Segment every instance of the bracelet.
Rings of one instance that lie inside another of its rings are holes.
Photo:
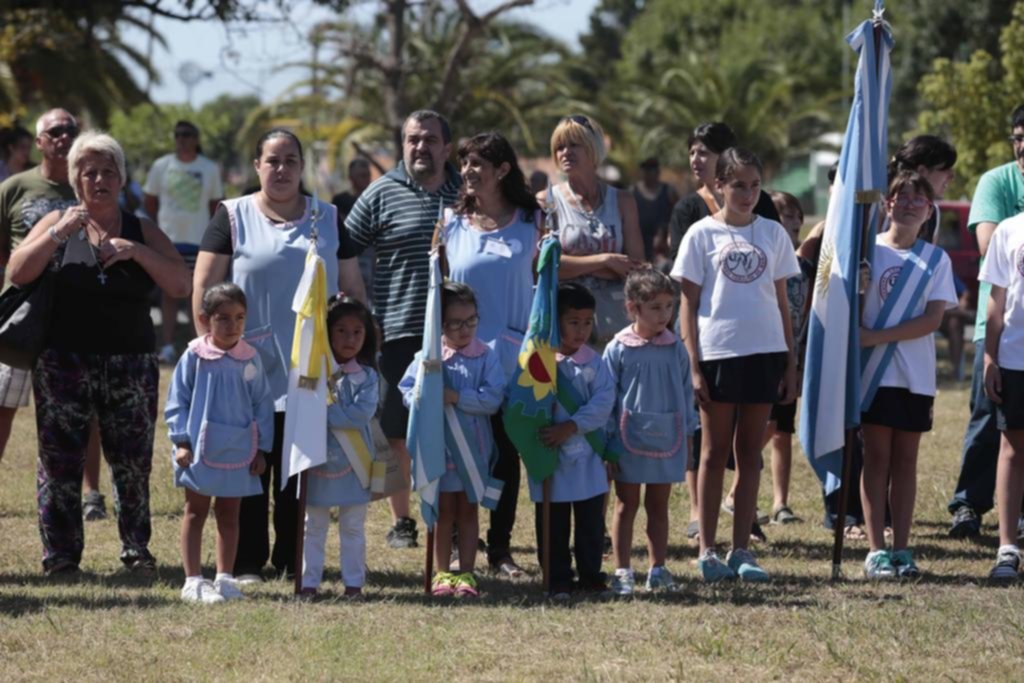
[[[51,226],[48,231],[49,236],[56,244],[60,245],[65,243],[69,240],[67,237],[61,238],[58,234],[56,230],[55,226]]]

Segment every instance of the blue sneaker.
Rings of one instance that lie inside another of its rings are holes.
[[[1020,559],[1020,552],[1016,547],[1010,546],[1004,546],[999,549],[997,556],[997,562],[989,574],[990,579],[1000,581],[1009,581],[1019,579]]]
[[[700,557],[698,561],[698,565],[701,571],[703,580],[708,583],[713,583],[725,580],[732,580],[736,578],[735,572],[727,565],[721,562],[714,549],[708,548]]]
[[[738,576],[741,581],[748,582],[766,582],[770,581],[770,576],[764,569],[759,566],[753,553],[744,548],[732,550],[727,557],[727,563],[730,569]]]
[[[901,579],[915,579],[921,577],[921,572],[915,563],[910,549],[904,549],[899,551],[894,551],[891,556],[891,560],[894,567],[896,569],[897,577]]]
[[[887,550],[886,549],[869,552],[864,563],[864,574],[866,578],[874,580],[891,580],[897,578],[897,571],[893,564],[891,553]]]

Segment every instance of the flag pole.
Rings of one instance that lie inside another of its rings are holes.
[[[299,596],[302,591],[304,540],[305,521],[307,502],[307,492],[308,470],[304,470],[298,475],[297,484],[299,488],[296,515],[296,536],[294,566],[294,595]]]
[[[434,545],[436,525],[432,525],[427,529],[426,542],[426,550],[423,581],[424,591],[426,595],[431,595],[432,591],[431,581],[433,573]]]
[[[428,596],[432,594],[432,578],[434,571],[434,548],[436,528],[436,524],[428,526],[426,538],[426,552],[424,566],[424,575],[423,579],[424,593]],[[443,229],[444,217],[444,200],[442,195],[439,201],[438,213],[435,227],[436,243],[434,247],[437,251],[442,278],[446,277],[447,267]],[[446,447],[441,443],[441,448]]]
[[[542,485],[542,584],[545,594],[548,594],[551,588],[550,573],[551,539],[550,541],[551,514],[551,495],[550,491],[551,483],[551,477],[547,477]]]
[[[834,529],[834,541],[831,578],[833,582],[842,579],[841,563],[845,537],[846,519],[851,486],[853,450],[856,428],[845,429],[842,462],[842,470]],[[865,263],[867,256],[871,225],[871,206],[880,199],[878,191],[874,190],[857,199],[863,206],[860,263]],[[883,3],[876,0],[873,16],[873,29],[875,65],[876,75],[880,72],[881,66],[879,61],[883,22],[882,14],[884,10]],[[863,307],[864,299],[858,279],[859,303],[858,321]]]

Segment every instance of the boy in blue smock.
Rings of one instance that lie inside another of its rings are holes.
[[[562,283],[558,291],[559,351],[556,356],[558,371],[558,394],[554,409],[553,424],[541,430],[541,440],[546,446],[559,448],[558,467],[551,477],[550,494],[550,598],[565,601],[573,589],[589,592],[602,592],[606,590],[605,576],[601,569],[604,533],[604,497],[608,491],[608,478],[605,464],[607,436],[605,429],[615,401],[614,381],[601,357],[585,343],[592,333],[596,303],[592,294],[579,283]],[[544,547],[541,506],[543,493],[542,484],[529,479],[530,499],[537,504],[536,525],[539,557]],[[579,577],[574,586],[570,542],[570,528],[573,515],[575,519],[575,535],[572,545]]]

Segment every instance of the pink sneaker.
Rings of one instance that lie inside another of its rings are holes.
[[[456,591],[456,576],[448,572],[438,572],[435,576],[432,583],[432,595],[436,597],[448,597],[454,595]]]
[[[465,572],[455,577],[455,593],[456,597],[470,597],[474,598],[479,597],[479,591],[477,586],[477,582],[472,572]]]

